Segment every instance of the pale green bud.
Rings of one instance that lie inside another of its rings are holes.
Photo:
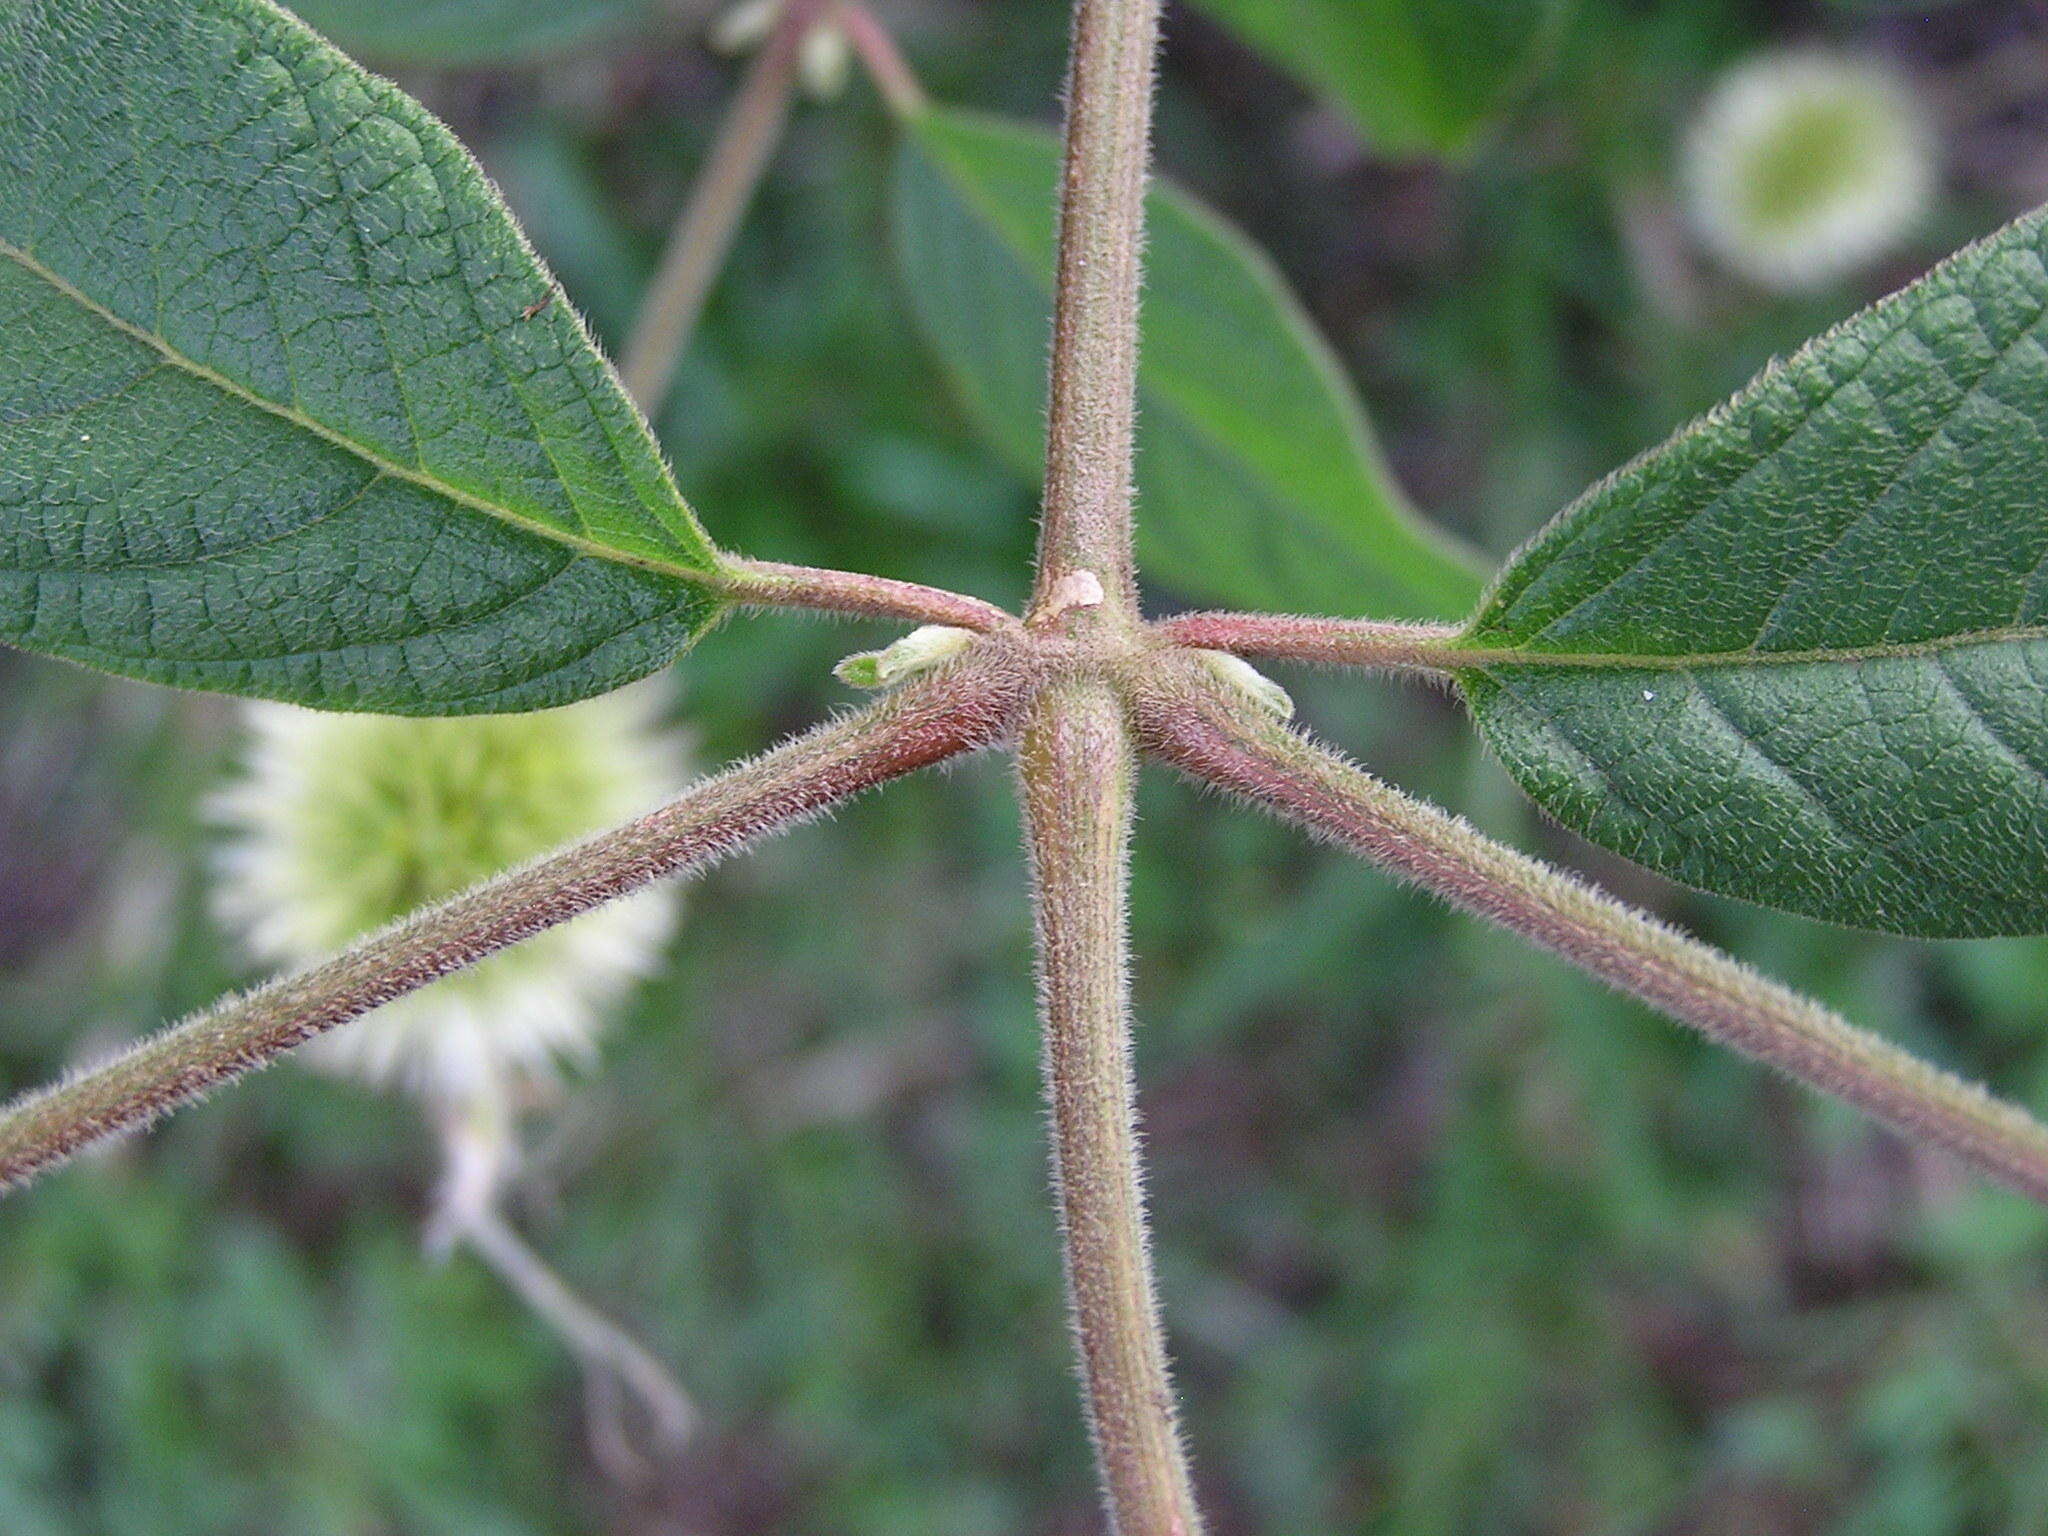
[[[1235,692],[1247,697],[1262,708],[1283,720],[1292,719],[1295,705],[1286,690],[1236,655],[1221,650],[1198,650],[1193,653],[1214,678]]]
[[[885,649],[849,655],[834,668],[834,676],[850,686],[866,689],[886,687],[939,665],[963,652],[978,636],[973,630],[943,625],[921,626]]]
[[[851,71],[851,48],[845,33],[837,26],[821,23],[810,28],[800,41],[798,56],[799,71],[807,94],[816,100],[827,101],[837,98],[845,89]]]
[[[719,14],[707,29],[707,41],[714,50],[730,55],[737,55],[750,51],[764,42],[772,30],[782,7],[782,0],[741,0]]]

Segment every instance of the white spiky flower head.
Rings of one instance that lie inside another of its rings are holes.
[[[645,684],[562,708],[528,714],[429,719],[323,713],[275,703],[246,706],[249,747],[242,775],[212,802],[225,836],[217,861],[216,910],[260,961],[288,967],[316,959],[428,903],[651,808],[679,788],[685,766],[681,738],[656,722],[657,698]],[[563,1058],[587,1059],[608,1010],[654,964],[679,912],[679,893],[666,883],[602,906],[308,1043],[308,1058],[319,1065],[459,1104],[549,1080]]]
[[[1765,286],[1788,291],[1813,287],[1850,273],[1896,247],[1926,213],[1937,183],[1935,139],[1924,108],[1909,83],[1881,61],[1800,48],[1761,55],[1729,71],[1714,88],[1688,134],[1685,150],[1685,193],[1691,219],[1702,240],[1727,267]]]

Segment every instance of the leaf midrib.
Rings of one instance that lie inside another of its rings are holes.
[[[582,555],[715,589],[723,572],[715,565],[705,569],[663,560],[588,539],[502,505],[427,472],[394,459],[330,427],[297,408],[273,401],[177,350],[157,334],[105,307],[25,250],[0,239],[0,254],[119,332],[145,345],[170,365],[255,408],[287,422],[344,451],[383,475],[409,484]]]
[[[1680,671],[1711,668],[1840,664],[1931,656],[1974,646],[2048,640],[2048,626],[2006,626],[1915,642],[1857,647],[1828,648],[1778,652],[1750,650],[1694,653],[1621,653],[1526,651],[1509,648],[1489,648],[1453,642],[1440,654],[1447,665],[1462,670],[1561,668],[1626,671]]]

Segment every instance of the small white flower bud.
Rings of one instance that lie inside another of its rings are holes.
[[[837,98],[845,90],[851,71],[851,50],[846,34],[838,27],[825,22],[811,27],[800,40],[798,56],[799,72],[807,94],[816,100],[827,101]]]
[[[977,638],[976,631],[944,625],[928,625],[919,627],[885,649],[849,655],[834,668],[834,676],[850,686],[866,689],[882,688],[935,667],[959,654]]]
[[[765,41],[773,29],[784,0],[740,0],[717,15],[706,31],[706,41],[715,51],[729,55],[738,55],[750,51]]]
[[[1217,680],[1283,720],[1291,719],[1294,712],[1293,700],[1286,690],[1233,653],[1217,650],[1198,650],[1193,653]]]

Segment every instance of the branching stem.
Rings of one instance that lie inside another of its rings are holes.
[[[0,1108],[0,1190],[19,1183],[101,1138],[142,1124],[380,1005],[660,877],[698,871],[764,835],[801,823],[872,786],[1011,735],[1028,676],[999,643],[990,645],[859,713],[826,723],[808,734],[701,783],[662,809],[415,915],[323,963],[219,1004],[64,1082]]]
[[[623,351],[620,372],[625,387],[649,418],[658,418],[674,373],[747,208],[780,140],[796,84],[799,50],[804,35],[819,17],[827,0],[787,0],[718,132],[707,159],[684,206]]]
[[[1108,1504],[1119,1536],[1194,1536],[1200,1523],[1179,1441],[1147,1247],[1130,1053],[1126,892],[1134,762],[1121,702],[1100,680],[1053,685],[1035,700],[1023,734],[1019,760],[1033,870],[1047,1089],[1052,1118],[1054,1179],[1061,1215],[1070,1298],[1086,1391],[1089,1422]]]
[[[1356,851],[1453,904],[1500,924],[1718,1041],[1866,1110],[1894,1128],[1946,1147],[1993,1177],[2039,1200],[2048,1201],[2048,1128],[2017,1107],[1930,1065],[1706,945],[1563,873],[1487,838],[1458,818],[1403,794],[1266,715],[1236,707],[1191,667],[1161,669],[1144,684],[1136,707],[1144,746],[1199,780],[1225,788],[1332,841]]]
[[[1069,1288],[1092,1437],[1106,1502],[1117,1536],[1195,1536],[1201,1525],[1179,1439],[1148,1253],[1129,1055],[1126,885],[1133,756],[1121,700],[1098,665],[1095,673],[1055,682],[1034,698],[1018,764],[1032,853],[1048,1091]],[[1067,96],[1044,499],[1033,594],[1026,621],[1034,640],[1083,662],[1140,647],[1132,547],[1132,473],[1144,208],[1159,0],[1076,0]]]
[[[726,599],[750,606],[802,608],[857,616],[895,618],[923,624],[942,624],[984,632],[1014,627],[1017,621],[1001,607],[973,597],[942,589],[865,574],[727,556],[717,589]]]
[[[1165,619],[1154,627],[1161,638],[1179,646],[1226,651],[1236,654],[1354,667],[1440,670],[1458,666],[1463,659],[1450,645],[1461,629],[1454,625],[1387,622],[1262,613],[1200,612]]]

